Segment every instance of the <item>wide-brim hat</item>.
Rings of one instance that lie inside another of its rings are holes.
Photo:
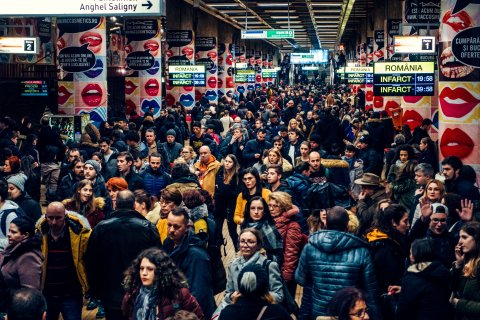
[[[372,173],[364,173],[362,177],[354,181],[355,184],[362,185],[379,186],[380,184],[380,177]]]

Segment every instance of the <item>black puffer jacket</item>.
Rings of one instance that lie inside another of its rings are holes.
[[[376,298],[378,293],[374,266],[367,243],[354,235],[349,233],[331,230],[321,230],[310,236],[308,243],[304,248],[296,271],[295,278],[298,284],[302,286],[310,285],[312,287],[311,296],[312,307],[311,314],[313,320],[318,316],[327,315],[327,307],[335,292],[344,287],[354,286],[365,290],[367,294],[367,304],[372,311],[370,315],[372,319],[378,319],[378,312]]]
[[[36,222],[41,216],[42,215],[42,211],[39,203],[33,199],[26,193],[22,193],[22,195],[13,201],[18,204],[18,205],[28,217],[32,219],[32,221]]]
[[[397,316],[397,320],[449,320],[454,318],[451,305],[449,299],[451,291],[450,284],[451,283],[449,270],[438,261],[434,261],[412,265],[408,269],[402,281],[402,288],[398,305]]]

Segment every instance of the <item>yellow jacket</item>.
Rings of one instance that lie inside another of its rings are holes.
[[[159,218],[156,224],[156,227],[158,231],[160,238],[161,243],[163,244],[168,235],[167,218],[166,216],[164,217],[161,216],[161,213]]]
[[[221,163],[216,160],[215,157],[211,156],[214,160],[209,163],[205,171],[202,175],[199,176],[199,182],[201,187],[205,190],[209,192],[212,196],[213,198],[215,191],[215,183],[216,175],[218,171],[221,166]],[[201,163],[200,165],[200,161],[197,161],[194,165],[194,167],[195,171],[200,169]]]
[[[238,197],[237,197],[235,210],[234,215],[234,222],[237,224],[241,224],[243,221],[244,217],[245,207],[247,203],[247,200],[243,198],[242,193],[239,193]],[[261,196],[268,204],[268,196],[270,195],[271,191],[265,188],[262,188]]]
[[[84,257],[86,251],[89,238],[92,230],[86,218],[78,214],[71,212],[67,212],[66,215],[65,222],[69,232],[72,254],[77,275],[84,294],[88,291],[88,283],[85,266]],[[48,262],[48,236],[49,228],[45,215],[37,223],[36,229],[42,236],[42,252],[45,258],[43,265],[42,280],[42,288],[44,287],[46,276],[46,270]]]

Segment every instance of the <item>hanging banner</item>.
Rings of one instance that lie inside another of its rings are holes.
[[[227,75],[225,66],[226,66],[226,58],[227,47],[228,45],[224,43],[218,43],[217,46],[217,94],[219,99],[223,97],[226,93],[226,75]]]
[[[90,114],[90,120],[97,124],[106,120],[108,96],[107,88],[106,51],[106,41],[105,18],[101,17],[78,18],[68,17],[57,19],[57,45],[58,83],[58,109],[60,114],[73,115]],[[85,23],[79,23],[80,19]]]
[[[440,160],[449,156],[458,156],[464,164],[472,165],[477,174],[480,179],[480,97],[480,70],[479,66],[480,52],[479,44],[480,6],[478,1],[463,1],[441,0],[441,7],[439,40],[438,61],[440,78],[438,91],[439,113],[439,150]]]
[[[154,116],[159,116],[162,104],[161,81],[161,58],[160,33],[161,21],[158,18],[154,19],[125,19],[125,72],[126,70],[125,85],[126,116],[129,116],[132,111],[136,111],[137,115],[143,116],[150,108],[154,108]],[[121,43],[122,39],[121,34],[114,37]],[[121,61],[121,50],[118,49],[119,61]]]
[[[166,54],[168,66],[187,65],[193,65],[195,56],[194,35],[193,30],[169,30],[166,34],[166,40],[168,47]],[[176,102],[180,102],[185,108],[190,109],[195,105],[195,94],[194,87],[190,86],[176,87],[169,86],[167,78],[166,85],[167,93],[165,98],[167,106],[173,106]]]
[[[205,96],[210,103],[218,104],[217,81],[218,60],[217,43],[217,37],[195,37],[195,45],[196,57],[195,64],[205,66],[206,76],[206,86],[195,86],[195,96],[197,101],[199,101],[198,96],[200,97]]]

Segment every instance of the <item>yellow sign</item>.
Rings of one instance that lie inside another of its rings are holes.
[[[348,66],[343,69],[345,69],[344,72],[347,73],[373,73],[373,67],[348,67]]]
[[[169,73],[205,73],[205,66],[203,65],[186,65],[182,66],[169,66]]]
[[[376,62],[374,65],[374,74],[396,74],[429,73],[434,73],[434,62]]]

